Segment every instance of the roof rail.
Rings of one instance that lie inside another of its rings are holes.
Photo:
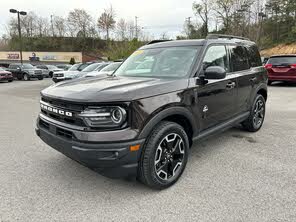
[[[148,41],[147,45],[156,44],[154,43],[159,43],[164,42],[171,41],[173,40],[153,40],[149,42]]]
[[[228,39],[237,39],[246,40],[250,41],[250,39],[248,38],[237,36],[232,35],[218,34],[209,34],[206,38],[206,40],[213,39],[225,38]]]

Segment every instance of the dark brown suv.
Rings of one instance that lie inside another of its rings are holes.
[[[157,42],[152,42],[136,51],[110,76],[101,76],[79,79],[57,84],[46,89],[41,92],[41,110],[37,122],[37,135],[46,143],[67,156],[104,175],[115,178],[136,176],[139,180],[151,187],[158,189],[167,188],[177,181],[185,169],[191,145],[196,141],[241,123],[247,131],[256,132],[261,128],[265,115],[265,103],[267,99],[267,74],[265,69],[262,65],[260,56],[255,43],[243,38],[231,36],[211,35],[207,39]]]

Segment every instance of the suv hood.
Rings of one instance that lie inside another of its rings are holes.
[[[96,103],[101,102],[130,101],[142,98],[154,96],[184,89],[188,87],[188,79],[164,79],[150,78],[128,77],[114,77],[98,76],[100,77],[88,78],[81,78],[74,80],[59,83],[51,86],[45,89],[41,92],[41,95],[48,97],[69,101],[80,102],[91,102]]]

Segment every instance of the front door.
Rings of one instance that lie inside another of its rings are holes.
[[[229,62],[229,58],[226,46],[222,45],[213,45],[208,47],[203,60],[203,68],[205,69],[211,66],[219,66],[225,69],[227,73],[226,79],[216,80],[210,80],[207,84],[198,86],[197,91],[197,100],[198,98],[197,109],[201,116],[201,130],[205,130],[231,118],[234,116],[234,109],[237,96],[237,82],[236,75],[230,74]]]

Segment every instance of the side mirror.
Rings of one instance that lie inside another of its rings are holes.
[[[206,70],[204,72],[204,78],[207,79],[224,79],[226,76],[226,70],[223,68],[219,66],[213,66],[206,68]]]

